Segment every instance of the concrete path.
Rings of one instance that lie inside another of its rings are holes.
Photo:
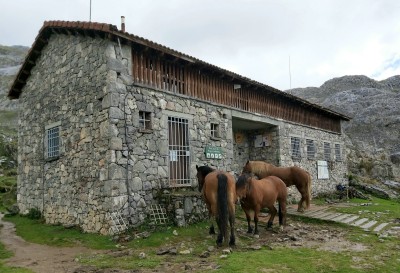
[[[391,223],[381,222],[374,220],[366,218],[361,218],[359,215],[333,212],[328,209],[334,207],[334,205],[327,206],[323,206],[311,205],[310,209],[307,210],[303,213],[297,212],[297,205],[295,206],[288,206],[287,211],[288,215],[296,215],[304,217],[336,222],[354,226],[364,229],[366,231],[371,231],[378,234],[382,234],[383,233],[396,236],[400,236],[400,223]]]

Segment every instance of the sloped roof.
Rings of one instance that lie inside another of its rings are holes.
[[[284,92],[272,87],[250,79],[235,73],[205,62],[167,47],[138,36],[119,30],[115,25],[103,23],[72,21],[45,21],[39,32],[22,65],[9,91],[8,96],[11,99],[18,99],[30,75],[31,69],[35,66],[37,58],[40,56],[42,49],[47,45],[50,35],[61,33],[74,35],[75,34],[80,34],[94,37],[98,36],[107,39],[115,40],[119,39],[123,42],[128,43],[138,44],[175,57],[190,63],[205,67],[210,70],[217,72],[231,78],[236,81],[260,88],[299,103],[307,107],[315,108],[323,111],[329,114],[348,121],[349,117],[337,112],[309,102],[300,98]]]

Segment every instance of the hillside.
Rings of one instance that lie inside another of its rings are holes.
[[[7,94],[11,83],[17,73],[20,66],[23,62],[29,48],[21,46],[15,46],[9,47],[0,45],[0,132],[7,135],[14,135],[16,131],[16,127],[18,123],[16,110],[17,110],[18,103],[17,99],[12,101],[7,98]]]
[[[352,117],[352,120],[344,124],[344,131],[347,136],[348,155],[350,172],[354,174],[364,176],[384,182],[388,180],[400,181],[400,143],[399,139],[400,131],[400,76],[394,76],[382,81],[376,81],[365,76],[345,76],[329,80],[319,87],[298,88],[285,91],[305,99],[317,104],[327,107]]]

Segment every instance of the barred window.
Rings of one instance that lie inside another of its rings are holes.
[[[215,123],[211,123],[211,137],[215,138],[219,138],[220,137],[219,128],[219,124]]]
[[[139,111],[139,129],[142,130],[150,130],[152,129],[151,116],[151,112]]]
[[[324,142],[324,160],[326,161],[330,161],[331,159],[331,150],[330,143],[328,142]]]
[[[340,144],[335,144],[335,157],[336,161],[342,161],[341,149]]]
[[[291,137],[291,148],[292,158],[295,159],[300,159],[301,157],[300,142],[300,138],[298,137]]]
[[[314,140],[310,139],[306,139],[307,153],[307,158],[311,160],[316,158],[315,157],[316,151],[315,144]]]
[[[57,122],[52,124],[45,127],[45,158],[48,159],[54,159],[59,157],[60,155],[60,143],[61,145],[60,136],[60,127],[61,123]]]

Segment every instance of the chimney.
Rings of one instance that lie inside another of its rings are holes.
[[[125,16],[121,16],[121,31],[124,32],[125,32]]]

